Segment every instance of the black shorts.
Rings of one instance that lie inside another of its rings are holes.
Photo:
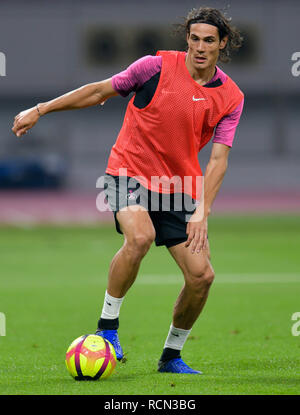
[[[170,247],[187,240],[186,227],[189,220],[196,208],[195,201],[191,197],[186,194],[182,193],[164,194],[151,191],[142,186],[138,181],[130,177],[122,177],[106,174],[104,178],[104,190],[107,200],[114,215],[116,229],[118,233],[122,234],[116,215],[119,210],[126,206],[135,205],[140,205],[147,209],[155,229],[156,233],[155,242],[156,246],[163,246]]]

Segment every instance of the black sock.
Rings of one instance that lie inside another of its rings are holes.
[[[180,351],[180,350],[173,349],[169,348],[164,348],[162,354],[159,360],[164,362],[175,358],[181,358]]]
[[[119,328],[119,318],[113,319],[106,319],[100,318],[98,322],[98,330],[114,330]]]

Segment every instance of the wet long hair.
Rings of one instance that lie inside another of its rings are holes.
[[[231,51],[237,51],[242,45],[243,39],[239,30],[235,27],[231,25],[231,18],[227,18],[224,13],[217,9],[208,7],[201,7],[197,9],[193,8],[185,18],[183,23],[175,24],[175,28],[176,32],[184,33],[185,36],[190,34],[190,28],[192,24],[197,23],[204,23],[213,25],[217,27],[219,35],[220,41],[226,36],[228,36],[228,40],[225,48],[220,50],[219,60],[222,62],[229,62],[231,59]]]

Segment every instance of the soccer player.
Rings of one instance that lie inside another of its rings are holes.
[[[184,285],[176,301],[171,324],[158,365],[158,371],[163,372],[201,374],[199,370],[192,369],[181,359],[181,350],[205,304],[215,275],[211,264],[208,237],[208,219],[212,204],[222,183],[227,167],[229,153],[243,108],[243,94],[235,83],[217,65],[218,60],[226,62],[232,50],[240,48],[242,40],[239,33],[219,10],[211,8],[198,8],[189,13],[183,25],[187,42],[187,51],[158,51],[155,56],[145,56],[133,63],[125,70],[104,81],[92,83],[45,103],[41,103],[16,115],[12,131],[20,137],[34,126],[40,117],[50,112],[82,108],[103,103],[111,97],[118,95],[126,96],[134,92],[127,109],[119,136],[111,151],[105,175],[105,194],[113,212],[117,231],[124,235],[124,244],[111,261],[102,312],[98,325],[97,333],[110,341],[114,345],[118,359],[122,360],[123,354],[118,335],[120,309],[125,295],[135,280],[142,260],[154,240],[157,245],[165,245],[183,273]],[[198,153],[213,137],[211,154],[204,176],[204,200],[202,204],[196,184],[197,178],[203,176],[198,160]],[[192,183],[178,192],[178,183],[183,183],[186,178],[192,178]],[[189,207],[184,204],[178,211],[176,203],[183,200],[188,201]],[[166,197],[169,197],[169,208],[164,210]],[[153,177],[165,178],[156,185]],[[157,202],[155,210],[148,202],[153,200]],[[171,191],[170,182],[175,186]]]

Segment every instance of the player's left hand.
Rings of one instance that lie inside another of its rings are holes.
[[[200,253],[201,250],[208,249],[208,242],[207,238],[208,226],[208,222],[207,217],[200,216],[196,211],[191,217],[190,221],[187,223],[187,227],[186,232],[188,236],[185,246],[187,248],[191,245],[192,255],[196,250],[196,253]]]

